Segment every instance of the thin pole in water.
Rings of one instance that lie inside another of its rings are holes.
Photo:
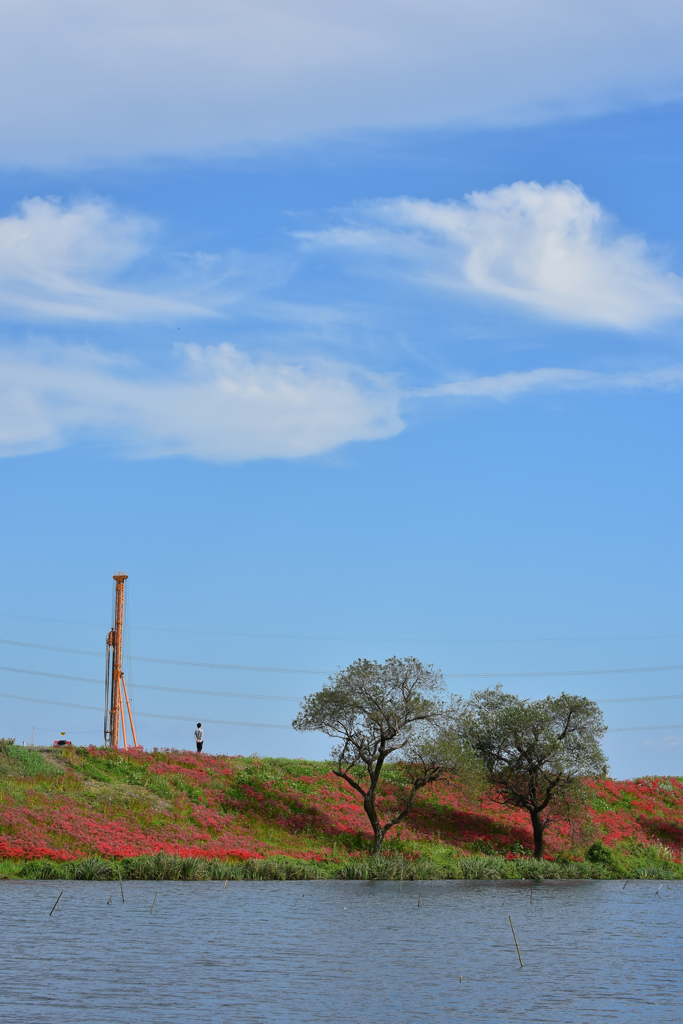
[[[152,913],[156,900],[158,894],[159,893],[155,892],[154,900],[152,906],[150,910],[150,914]]]
[[[121,877],[120,866],[118,866],[118,873],[119,877],[122,902],[125,902],[124,893],[123,895],[122,881]]]
[[[662,883],[659,888],[655,894],[655,896],[659,896],[659,893],[662,887],[663,887],[663,883]]]
[[[228,878],[226,877],[223,888],[225,891],[225,889],[227,885]]]
[[[63,890],[57,898],[54,905],[50,912],[49,916],[52,916],[52,914],[58,903],[61,898],[62,893],[63,895]]]
[[[523,963],[516,937],[513,924],[509,914],[509,918],[513,935],[520,963],[520,968],[523,968]]]
[[[113,895],[110,895],[108,902],[107,900],[107,905],[110,905],[112,901],[113,897]]]
[[[628,884],[629,879],[627,879],[622,888],[625,889],[627,884]]]
[[[533,901],[533,879],[531,880],[530,889],[530,903],[534,902]]]
[[[420,907],[421,899],[421,892],[420,890],[418,901],[418,908]]]

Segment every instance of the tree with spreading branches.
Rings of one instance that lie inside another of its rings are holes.
[[[464,780],[473,781],[477,774],[478,759],[459,737],[456,728],[458,701],[454,698],[446,699],[442,674],[430,665],[424,665],[416,659],[391,657],[385,663],[360,659],[330,678],[320,691],[305,698],[299,713],[292,723],[295,729],[321,731],[336,741],[330,755],[336,763],[335,773],[360,795],[374,835],[372,853],[378,855],[389,830],[406,819],[420,790],[448,775],[458,775]],[[386,821],[381,821],[377,803],[381,774],[387,762],[399,764],[404,785],[395,787],[397,805]]]
[[[489,780],[503,803],[526,810],[530,815],[534,841],[534,858],[543,858],[545,831],[553,821],[576,819],[581,813],[585,802],[582,781],[586,777],[607,774],[608,768],[600,742],[606,730],[601,712],[596,703],[584,697],[566,694],[537,700],[525,700],[504,692],[500,685],[474,693],[461,709],[458,730],[461,739],[477,751],[485,767]]]

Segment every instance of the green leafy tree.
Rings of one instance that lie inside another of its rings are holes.
[[[305,698],[292,726],[298,730],[319,730],[337,741],[330,754],[338,766],[333,771],[363,797],[363,805],[374,833],[372,852],[379,855],[387,831],[408,817],[419,790],[449,774],[455,773],[472,778],[476,773],[476,758],[460,739],[454,726],[458,705],[454,698],[445,699],[445,686],[440,672],[416,659],[392,657],[384,663],[360,659],[330,678],[320,691]],[[377,798],[382,770],[388,761],[399,762],[405,785],[396,787],[398,808],[382,823],[377,807]]]
[[[565,694],[533,701],[505,693],[500,685],[474,693],[464,705],[459,723],[459,734],[480,756],[490,780],[503,803],[528,811],[532,824],[535,858],[543,858],[545,831],[557,819],[574,820],[581,814],[584,805],[582,780],[587,777],[606,774],[608,770],[600,742],[606,730],[601,712],[596,703],[584,697]]]

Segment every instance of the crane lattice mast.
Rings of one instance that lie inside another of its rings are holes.
[[[115,582],[114,609],[114,623],[106,638],[107,648],[105,678],[105,707],[104,736],[105,746],[116,748],[120,747],[120,735],[123,741],[123,748],[128,747],[125,724],[124,699],[128,714],[132,736],[133,745],[138,746],[122,665],[123,655],[123,639],[125,580],[129,577],[123,573],[112,576]]]

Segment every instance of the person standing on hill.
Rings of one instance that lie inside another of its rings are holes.
[[[203,747],[203,731],[201,725],[201,723],[197,723],[197,727],[194,733],[195,741],[196,739],[196,746],[197,752],[201,752]]]

